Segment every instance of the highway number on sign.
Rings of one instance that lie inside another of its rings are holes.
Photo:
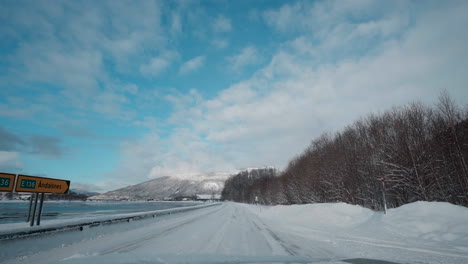
[[[20,187],[22,188],[29,189],[35,189],[36,185],[36,180],[25,179],[21,179]]]
[[[10,182],[11,182],[10,178],[2,177],[0,177],[0,188],[8,188],[10,186]]]
[[[13,191],[13,185],[15,177],[15,175],[13,174],[0,173],[0,191],[6,192],[10,192]]]

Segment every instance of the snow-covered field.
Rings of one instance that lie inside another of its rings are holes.
[[[0,241],[0,262],[9,263],[189,263],[455,263],[468,263],[468,209],[444,203],[419,202],[389,210],[387,215],[360,207],[341,203],[266,207],[232,203],[224,203],[219,205],[176,214],[117,224],[96,226],[79,231],[62,232],[21,239]]]

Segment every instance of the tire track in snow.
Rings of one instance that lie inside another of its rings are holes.
[[[215,234],[211,235],[213,236],[211,237],[216,239],[216,242],[215,242],[217,245],[215,251],[217,252],[221,252],[221,245],[222,246],[224,246],[223,240],[225,239],[224,233],[226,232],[229,226],[229,223],[231,223],[237,219],[238,219],[234,211],[231,210],[231,214],[229,215],[232,217],[225,217],[229,219],[229,221],[223,221],[223,223],[222,228],[219,228]],[[224,250],[228,250],[224,247],[222,249]],[[218,235],[221,234],[220,236]]]
[[[171,226],[163,230],[159,230],[155,232],[126,243],[117,247],[98,252],[98,255],[103,255],[112,253],[116,252],[121,253],[128,252],[138,248],[146,244],[146,242],[151,240],[165,235],[184,226],[192,223],[202,218],[215,213],[225,206],[220,207],[216,207],[216,209],[211,212],[205,213],[206,214],[197,215],[193,218]]]
[[[289,254],[293,256],[297,255],[297,252],[284,244],[287,244],[282,240],[273,232],[270,229],[266,228],[265,230],[282,246],[284,250],[286,250]]]
[[[255,227],[265,233],[270,237],[276,241],[287,253],[293,256],[306,256],[312,259],[316,259],[318,255],[319,256],[324,256],[323,259],[341,259],[333,252],[324,248],[317,247],[312,251],[309,250],[303,247],[299,246],[288,237],[286,239],[280,235],[281,232],[274,231],[266,224],[254,213],[248,209],[244,208],[247,211],[252,215],[252,221]]]
[[[296,251],[299,247],[293,244],[289,244],[287,243],[283,240],[275,233],[270,229],[255,215],[251,212],[249,212],[252,225],[258,230],[265,235],[268,234],[272,239],[278,243],[285,252],[292,256],[296,256],[298,255],[297,251]],[[269,247],[273,250],[272,244],[268,243]],[[271,239],[266,238],[267,241],[271,241]],[[243,207],[244,211],[248,211],[244,208]],[[260,227],[261,224],[264,227]]]

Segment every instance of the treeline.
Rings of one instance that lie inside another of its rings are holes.
[[[279,175],[277,169],[270,167],[264,168],[243,170],[237,174],[232,176],[226,180],[220,199],[246,203],[255,202],[255,192],[250,190],[251,186],[261,180],[272,180]]]
[[[45,194],[44,200],[66,200],[70,201],[75,200],[79,200],[86,201],[89,196],[85,194],[78,193],[71,191],[70,191],[66,194]],[[20,196],[18,193],[8,192],[10,193],[5,193],[4,192],[2,196],[0,196],[0,200],[20,200]],[[30,199],[29,197],[28,200]]]
[[[68,200],[70,201],[75,200],[79,200],[86,201],[88,197],[88,195],[72,192],[74,191],[70,191],[66,194],[49,194],[45,195],[45,200]]]
[[[241,199],[225,196],[229,200],[254,203],[253,197],[257,196],[261,204],[295,204],[321,202],[335,202],[339,201],[359,205],[378,210],[382,209],[382,193],[383,189],[381,178],[385,180],[385,190],[388,207],[395,207],[415,201],[444,201],[468,207],[468,108],[459,108],[447,94],[443,92],[436,106],[430,107],[417,103],[395,108],[380,115],[373,114],[358,121],[336,134],[325,134],[312,141],[311,145],[299,156],[293,159],[279,176],[259,179],[247,187],[238,186]]]

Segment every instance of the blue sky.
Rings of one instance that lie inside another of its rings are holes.
[[[233,172],[243,168],[270,165],[282,168],[314,138],[324,132],[336,131],[369,112],[380,112],[393,106],[415,101],[433,104],[442,89],[447,89],[460,105],[467,105],[468,33],[468,1],[251,1],[1,1],[0,9],[0,171],[70,179],[73,186],[107,190],[167,175],[187,177],[208,172]]]

